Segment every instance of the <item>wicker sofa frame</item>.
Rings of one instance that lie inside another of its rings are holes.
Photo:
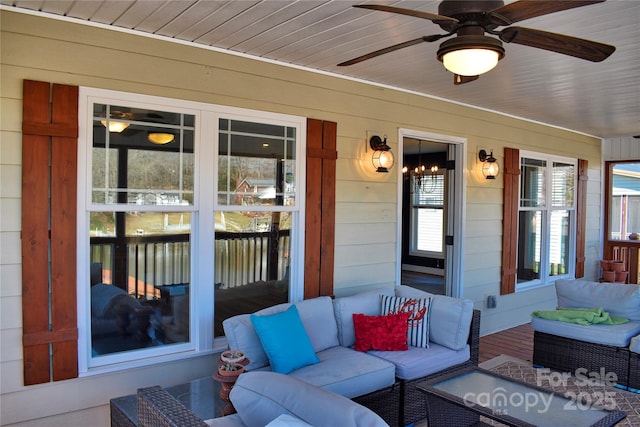
[[[640,390],[640,353],[630,352],[629,355],[629,381],[628,386],[635,389]]]
[[[474,309],[469,334],[468,343],[470,347],[470,360],[424,377],[410,380],[397,379],[395,384],[391,387],[351,399],[374,411],[380,416],[391,426],[405,426],[427,418],[427,412],[424,394],[417,389],[416,385],[422,382],[439,376],[464,370],[469,367],[478,365],[479,353],[480,311]]]
[[[540,332],[534,330],[534,341],[533,364],[564,372],[574,373],[579,368],[584,368],[589,372],[599,372],[602,367],[607,372],[614,372],[618,377],[618,383],[622,385],[629,385],[630,377],[630,369],[636,382],[640,383],[639,373],[640,362],[636,354],[630,352],[629,348],[604,345],[577,340]],[[632,368],[631,354],[635,355]]]
[[[205,427],[208,425],[173,397],[165,390],[158,386],[146,388],[137,390],[137,401],[138,427]]]

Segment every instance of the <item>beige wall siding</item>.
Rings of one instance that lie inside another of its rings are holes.
[[[397,236],[397,173],[379,174],[372,172],[366,150],[366,131],[386,133],[396,153],[398,129],[402,128],[466,138],[467,144],[463,293],[482,309],[486,295],[499,293],[502,177],[490,183],[482,179],[476,158],[478,149],[492,149],[501,164],[504,146],[588,159],[590,168],[589,207],[599,204],[600,192],[599,172],[601,152],[599,139],[430,98],[165,41],[1,10],[1,85],[0,206],[3,215],[0,225],[0,301],[2,350],[0,354],[1,423],[11,423],[89,408],[104,408],[110,398],[134,392],[137,387],[159,383],[169,385],[211,373],[211,356],[192,360],[30,387],[22,387],[20,252],[20,216],[21,102],[23,78],[147,94],[331,120],[338,123],[337,160],[335,294],[347,294],[371,287],[393,286],[395,280]],[[554,289],[549,287],[498,298],[498,309],[483,310],[482,333],[486,333],[526,322],[531,310],[555,305]],[[600,211],[589,210],[587,243],[598,247]],[[588,272],[592,272],[598,255],[588,250]]]
[[[640,159],[640,140],[632,137],[631,135],[627,137],[613,138],[605,140],[603,146],[603,161],[618,160]]]

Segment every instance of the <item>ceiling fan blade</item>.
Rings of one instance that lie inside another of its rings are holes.
[[[492,23],[499,25],[507,25],[524,20],[536,17],[561,11],[603,2],[606,0],[519,0],[496,9],[488,13],[489,18]]]
[[[479,77],[479,75],[471,76],[464,76],[456,74],[454,76],[454,85],[459,85],[467,83],[473,81],[477,80]]]
[[[575,37],[533,29],[520,27],[510,27],[501,31],[499,35],[501,40],[508,43],[513,43],[537,48],[551,51],[595,62],[601,62],[610,56],[616,49],[614,46]]]
[[[405,15],[415,17],[421,18],[429,20],[436,22],[437,21],[457,23],[459,21],[456,19],[441,15],[434,14],[415,10],[383,5],[373,5],[355,5],[352,7],[367,9],[382,11]]]
[[[416,39],[401,43],[378,50],[369,53],[352,59],[338,64],[336,65],[340,66],[346,66],[353,65],[366,60],[388,53],[408,47],[424,42],[429,41],[429,36],[425,36]]]

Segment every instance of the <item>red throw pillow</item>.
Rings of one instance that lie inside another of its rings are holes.
[[[362,314],[353,314],[353,319],[356,339],[354,347],[355,350],[365,352],[371,350],[391,351],[408,350],[407,342],[408,320],[409,313],[404,312],[400,313],[377,316],[369,316]]]

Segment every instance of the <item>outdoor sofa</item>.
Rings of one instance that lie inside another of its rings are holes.
[[[560,371],[575,374],[577,369],[582,369],[581,374],[586,376],[607,374],[615,374],[619,385],[640,388],[640,285],[608,283],[602,283],[584,280],[569,280],[561,279],[555,283],[559,308],[602,308],[611,315],[629,319],[627,323],[611,325],[584,325],[533,317],[531,322],[534,333],[534,345],[533,364]]]
[[[225,320],[223,325],[230,349],[242,350],[251,363],[246,366],[247,372],[272,370],[274,361],[287,355],[270,354],[274,348],[268,343],[263,347],[264,336],[259,336],[254,326],[255,317],[267,319],[274,315],[286,316],[294,305],[317,359],[290,370],[287,374],[319,387],[351,399],[373,410],[392,426],[404,426],[427,417],[423,394],[417,390],[416,384],[434,376],[463,369],[469,366],[478,366],[480,312],[473,309],[473,301],[429,294],[403,285],[394,289],[388,288],[374,290],[340,298],[320,297],[293,303],[281,304],[255,312],[253,321],[251,314],[238,315]],[[381,314],[381,300],[384,295],[387,299],[400,298],[423,301],[430,297],[429,316],[425,319],[429,337],[428,348],[411,346],[406,351],[355,351],[356,337],[353,314],[375,317]],[[280,329],[268,330],[276,342],[285,329],[290,329],[290,322],[284,322]],[[289,348],[287,343],[279,347]]]

